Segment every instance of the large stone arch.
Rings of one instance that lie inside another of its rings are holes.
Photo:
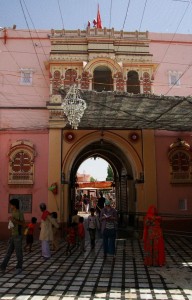
[[[142,161],[139,155],[133,146],[125,139],[119,135],[113,132],[107,131],[109,132],[105,132],[104,139],[106,141],[112,144],[114,144],[124,153],[125,157],[129,158],[130,163],[132,167],[133,173],[135,179],[139,178],[139,174],[144,171],[143,170]],[[69,179],[69,177],[70,171],[75,160],[77,156],[86,146],[90,144],[90,139],[91,141],[92,142],[97,141],[101,139],[101,132],[99,131],[93,131],[84,135],[76,141],[66,154],[63,160],[63,172],[67,175],[67,179]]]
[[[75,198],[75,178],[78,168],[82,162],[88,158],[93,157],[96,152],[98,156],[104,159],[112,166],[115,171],[115,179],[118,201],[118,210],[128,215],[129,211],[136,210],[135,200],[136,196],[140,197],[140,195],[134,191],[137,188],[135,183],[143,171],[142,160],[139,153],[128,140],[119,134],[106,130],[102,136],[101,131],[92,131],[78,136],[78,138],[74,143],[64,154],[63,167],[62,171],[65,175],[66,182],[68,183],[68,190],[65,186],[65,208],[70,216],[73,206],[72,202]],[[131,203],[131,209],[128,204],[127,192],[128,188],[132,191],[130,193],[132,198]],[[100,144],[102,139],[102,146]]]

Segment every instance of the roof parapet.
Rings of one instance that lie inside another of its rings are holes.
[[[105,27],[101,29],[99,28],[93,28],[87,27],[87,29],[85,30],[79,30],[81,29],[73,30],[64,30],[66,29],[59,30],[51,29],[51,34],[50,38],[60,38],[64,37],[66,38],[70,38],[83,37],[81,38],[90,37],[96,37],[94,36],[100,37],[104,37],[104,38],[108,37],[125,39],[138,40],[144,40],[148,39],[148,31],[144,32],[135,31],[133,32],[129,32],[121,30],[119,31],[114,30],[114,28],[109,29]]]

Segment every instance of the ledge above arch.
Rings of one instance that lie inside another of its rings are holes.
[[[94,69],[100,66],[105,66],[109,68],[111,70],[112,74],[113,75],[118,72],[122,72],[122,69],[120,65],[114,60],[110,58],[104,57],[99,57],[92,60],[85,66],[84,71],[89,72],[92,76],[93,74]]]

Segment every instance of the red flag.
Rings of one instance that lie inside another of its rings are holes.
[[[96,23],[97,28],[102,28],[102,24],[100,14],[99,7],[99,3],[98,5],[97,18],[97,25]]]

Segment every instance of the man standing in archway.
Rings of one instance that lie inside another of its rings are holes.
[[[97,206],[96,207],[97,213],[99,216],[100,217],[101,210],[104,208],[105,201],[105,197],[104,199],[102,192],[100,192],[100,197],[98,199]]]
[[[104,255],[104,259],[106,258],[108,254],[114,259],[115,257],[115,247],[117,220],[117,211],[112,207],[111,206],[110,200],[105,200],[105,206],[102,210],[100,219],[102,224],[101,226],[101,230],[103,238],[103,245]]]

